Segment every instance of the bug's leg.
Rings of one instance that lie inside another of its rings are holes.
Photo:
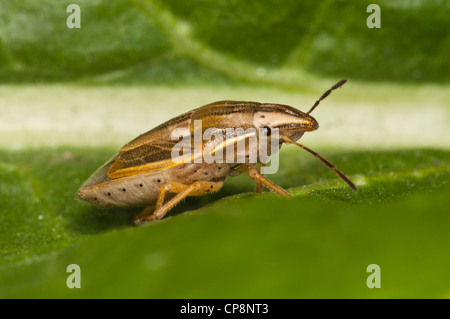
[[[152,213],[156,212],[156,211],[162,207],[165,197],[166,192],[171,191],[176,192],[180,192],[187,186],[180,183],[174,182],[168,182],[163,185],[159,191],[157,201],[155,205],[147,207],[139,214],[134,218],[134,224],[141,224],[151,220]]]
[[[188,196],[200,196],[205,194],[209,192],[213,192],[219,190],[222,186],[223,182],[218,182],[198,181],[189,185],[185,185],[180,183],[174,182],[168,182],[161,188],[156,205],[156,208],[154,212],[151,216],[145,216],[138,220],[134,220],[136,224],[141,224],[149,221],[162,219],[167,212],[182,200]],[[178,194],[163,205],[164,198],[167,191],[174,193]]]
[[[140,214],[136,216],[134,220],[135,224],[139,224],[143,223],[147,221],[153,220],[152,217],[154,213],[160,209],[163,205],[165,197],[165,195],[169,190],[169,192],[178,193],[182,192],[187,186],[183,184],[175,182],[168,182],[163,185],[159,191],[158,197],[155,205],[145,208]],[[151,210],[149,209],[154,208]]]
[[[136,222],[136,221],[149,216],[153,213],[155,209],[155,205],[151,205],[142,210],[139,214],[134,217],[134,222]]]
[[[249,177],[256,180],[256,181],[261,183],[268,188],[279,195],[286,198],[291,198],[292,196],[285,190],[272,182],[266,178],[260,173],[258,171],[256,167],[252,166],[248,168],[248,173]]]
[[[163,205],[165,197],[166,192],[170,191],[171,192],[175,193],[179,193],[183,191],[186,187],[186,185],[180,183],[174,182],[169,182],[165,184],[164,184],[162,188],[160,189],[159,193],[155,207],[155,212],[160,209]]]
[[[263,191],[263,185],[260,181],[256,180],[254,191],[256,193],[262,193]],[[260,163],[260,164],[257,170],[260,175],[264,177],[264,176],[261,172],[261,167],[266,165],[264,163]]]

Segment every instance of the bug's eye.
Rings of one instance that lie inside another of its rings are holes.
[[[271,134],[271,128],[266,126],[264,127],[263,127],[262,131],[265,136],[270,136]]]

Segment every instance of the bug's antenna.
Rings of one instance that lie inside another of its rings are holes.
[[[310,114],[319,104],[322,100],[326,98],[332,91],[340,87],[348,81],[345,79],[337,83],[331,88],[328,90],[320,97],[306,114]]]
[[[314,151],[303,145],[294,141],[293,141],[289,138],[283,135],[282,139],[287,142],[290,143],[294,144],[309,152],[318,158],[326,165],[331,169],[335,171],[356,193],[357,189],[355,185],[339,170],[332,164],[330,162]]]

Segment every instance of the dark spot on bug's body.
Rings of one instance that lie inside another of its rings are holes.
[[[109,192],[106,194],[109,196],[111,196],[111,193]]]
[[[127,190],[124,188],[121,190],[124,192]]]
[[[142,182],[140,185],[139,183],[139,187],[143,187],[143,186]]]
[[[210,187],[212,190],[213,186],[213,185],[211,185]]]
[[[156,181],[159,183],[162,181],[159,179]]]

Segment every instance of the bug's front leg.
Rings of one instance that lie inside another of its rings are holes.
[[[274,192],[283,197],[288,198],[292,198],[292,195],[291,195],[285,190],[279,186],[275,184],[263,176],[258,170],[255,166],[250,166],[248,169],[248,174],[250,178],[254,179],[258,182],[259,182]]]
[[[254,188],[254,192],[257,193],[262,193],[263,191],[263,185],[260,181],[256,180],[255,186]],[[264,176],[261,172],[261,167],[265,166],[265,164],[261,162],[257,169],[259,174],[264,177]]]

